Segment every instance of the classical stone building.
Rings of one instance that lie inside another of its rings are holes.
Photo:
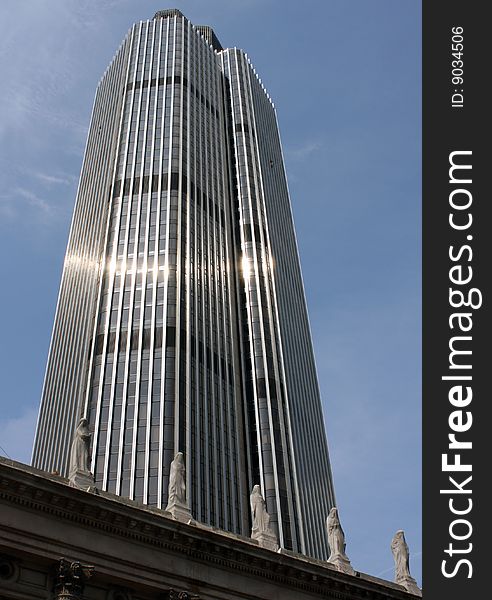
[[[187,524],[176,521],[166,512],[105,492],[93,493],[70,487],[67,480],[0,457],[0,600],[313,600],[317,599],[350,600],[410,600],[415,597],[398,585],[357,572],[353,575],[343,574],[325,562],[284,550],[274,552],[260,547],[251,539],[196,523]]]

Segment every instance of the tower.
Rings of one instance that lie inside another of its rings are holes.
[[[192,513],[196,519],[233,532],[248,534],[249,492],[259,482],[282,546],[325,559],[328,554],[323,524],[334,499],[317,377],[275,109],[246,55],[238,49],[223,49],[211,27],[193,26],[177,9],[159,11],[153,19],[132,26],[98,86],[64,266],[33,454],[33,465],[66,473],[70,440],[78,418],[87,415],[92,433],[92,465],[99,488],[160,507],[166,504],[169,466],[176,451],[184,452],[187,468],[187,486]]]

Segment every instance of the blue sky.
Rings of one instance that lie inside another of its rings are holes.
[[[1,0],[0,78],[0,267],[2,272],[0,367],[0,445],[14,460],[29,461],[64,253],[96,84],[132,22],[151,18],[157,9],[179,7],[194,24],[212,24],[223,45],[245,49],[277,106],[315,347],[339,511],[347,539],[347,552],[355,569],[392,580],[393,562],[389,546],[395,530],[404,528],[412,555],[412,573],[421,582],[421,419],[420,90],[420,3],[415,0],[207,0],[173,1],[170,5],[156,0]]]

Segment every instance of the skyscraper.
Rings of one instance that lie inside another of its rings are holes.
[[[275,109],[247,56],[239,49],[223,49],[211,27],[193,25],[176,9],[157,12],[154,19],[133,25],[100,82],[97,89],[62,278],[33,453],[33,464],[39,468],[67,473],[70,440],[80,415],[88,417],[92,435],[92,468],[99,488],[160,507],[166,506],[170,462],[178,450],[184,452],[187,468],[187,486],[192,513],[197,520],[247,536],[249,527],[249,492],[259,482],[281,546],[322,558],[328,555],[324,522],[334,498],[320,396]]]

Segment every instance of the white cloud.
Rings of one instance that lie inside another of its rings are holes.
[[[21,217],[25,222],[34,221],[38,224],[48,225],[56,221],[63,215],[59,205],[52,201],[48,201],[42,196],[26,187],[17,186],[9,188],[6,193],[0,194],[0,215],[7,219],[14,220]]]
[[[53,207],[45,200],[33,192],[29,190],[24,188],[18,187],[13,190],[14,195],[25,199],[29,205],[33,207],[38,209],[47,214],[51,213],[53,211]]]
[[[300,146],[296,148],[288,148],[285,153],[291,158],[298,160],[303,160],[307,158],[315,152],[321,149],[323,145],[321,142],[313,140],[306,142]]]
[[[0,446],[4,449],[0,451],[2,455],[8,455],[8,457],[14,460],[25,463],[30,463],[32,447],[33,443],[38,411],[34,408],[29,408],[19,415],[6,419],[0,420]]]
[[[87,30],[97,28],[100,24],[106,3],[93,0],[39,0],[35,3],[19,1],[0,11],[0,21],[6,25],[4,34],[0,40],[0,54],[3,58],[0,68],[0,77],[8,83],[0,100],[0,135],[5,136],[14,132],[18,135],[27,131],[32,135],[41,127],[48,126],[71,131],[76,136],[80,136],[80,130],[86,131],[77,114],[69,108],[66,100],[81,79],[81,66],[85,58],[86,48],[91,37],[87,35]]]
[[[35,177],[39,179],[43,183],[49,186],[54,185],[71,185],[74,181],[76,179],[72,176],[67,177],[63,176],[58,176],[45,173],[34,173]]]

